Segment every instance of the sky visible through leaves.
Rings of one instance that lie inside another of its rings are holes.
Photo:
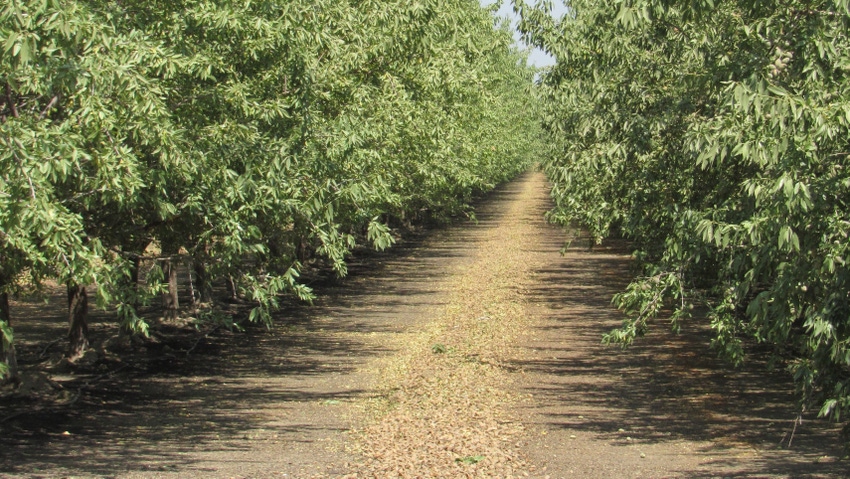
[[[535,48],[529,55],[528,63],[537,67],[544,67],[554,65],[555,59],[542,50]],[[510,18],[515,27],[517,17],[513,10],[510,0],[480,0],[481,5],[490,5],[501,2],[501,6],[498,12],[498,16]],[[561,0],[554,1],[553,15],[558,18],[566,14],[566,8]],[[514,37],[518,44],[521,44],[518,32],[515,32]]]

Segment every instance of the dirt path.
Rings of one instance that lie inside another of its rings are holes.
[[[620,477],[844,477],[847,463],[837,461],[836,429],[807,418],[795,429],[792,447],[787,449],[795,413],[784,375],[765,376],[759,368],[731,372],[712,359],[704,330],[677,337],[658,329],[646,340],[626,353],[599,345],[601,334],[619,323],[619,314],[610,307],[610,296],[625,284],[629,261],[622,244],[610,243],[590,251],[578,240],[562,257],[564,234],[544,222],[541,215],[549,206],[543,175],[533,172],[495,192],[478,210],[479,222],[436,231],[424,239],[352,265],[352,277],[320,288],[317,306],[289,309],[274,332],[223,333],[207,338],[190,352],[171,347],[151,360],[80,377],[53,377],[77,395],[71,407],[37,403],[0,406],[0,477],[223,477]],[[35,357],[47,339],[45,323],[20,321],[21,350]]]

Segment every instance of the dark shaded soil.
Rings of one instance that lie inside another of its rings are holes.
[[[532,462],[548,465],[553,477],[848,477],[850,469],[838,441],[840,428],[808,414],[799,415],[789,375],[781,371],[768,372],[764,359],[756,353],[742,369],[732,369],[710,349],[710,332],[699,318],[683,326],[681,334],[673,334],[663,322],[627,350],[601,344],[601,335],[620,325],[620,317],[610,302],[612,295],[627,284],[630,260],[623,243],[612,241],[590,251],[580,243],[569,248],[564,258],[536,272],[536,285],[526,293],[534,300],[539,321],[529,341],[521,345],[531,357],[515,365],[525,372],[524,391],[530,396],[522,410],[533,426],[527,451]]]

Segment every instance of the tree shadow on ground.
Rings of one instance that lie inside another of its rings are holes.
[[[791,377],[783,371],[767,371],[765,355],[754,348],[747,365],[734,369],[709,348],[711,333],[705,318],[696,318],[683,324],[681,334],[671,333],[665,321],[657,321],[650,333],[627,350],[601,344],[602,335],[619,326],[622,316],[611,304],[613,294],[624,289],[628,281],[631,261],[624,241],[608,241],[591,249],[586,240],[573,242],[563,259],[539,270],[527,297],[549,316],[533,334],[544,336],[547,329],[556,329],[564,341],[535,345],[533,358],[517,362],[512,366],[551,380],[530,385],[528,392],[548,407],[542,409],[548,427],[582,431],[610,444],[654,444],[684,440],[711,444],[703,453],[714,458],[705,462],[706,470],[682,471],[688,477],[704,477],[707,470],[722,470],[723,477],[745,477],[768,475],[847,477],[847,462],[837,460],[841,455],[838,426],[816,418],[814,413],[799,415]],[[750,450],[751,458],[733,458],[720,452]],[[803,421],[794,425],[799,416]]]
[[[351,369],[349,352],[354,351],[363,357],[382,353],[378,349],[338,338],[324,337],[305,331],[297,334],[247,334],[211,338],[190,355],[167,353],[144,359],[126,359],[126,366],[106,378],[91,374],[79,374],[63,385],[75,396],[72,404],[42,404],[36,399],[31,403],[5,404],[2,410],[5,417],[15,416],[2,422],[2,452],[0,456],[0,470],[6,473],[30,473],[66,468],[94,475],[108,475],[131,470],[182,468],[194,462],[185,452],[196,450],[225,452],[250,447],[251,441],[242,441],[258,429],[263,431],[259,440],[310,441],[315,439],[312,429],[326,429],[331,425],[322,423],[294,424],[289,420],[276,424],[268,414],[271,408],[281,415],[296,403],[333,406],[365,394],[365,390],[312,382],[318,377],[344,375]],[[285,383],[274,380],[282,375],[291,379]]]

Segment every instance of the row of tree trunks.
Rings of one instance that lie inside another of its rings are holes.
[[[71,361],[76,361],[84,355],[90,344],[88,326],[88,297],[86,286],[70,282],[67,286],[68,314],[68,346],[66,357]],[[163,271],[168,287],[162,298],[165,321],[177,319],[179,308],[177,272],[178,264],[176,260],[169,259],[163,262]],[[205,265],[202,261],[193,261],[189,267],[189,292],[190,302],[193,306],[197,300],[208,303],[211,299],[211,289]],[[0,340],[0,354],[7,367],[5,372],[0,378],[0,383],[19,382],[19,373],[14,345]],[[11,312],[8,293],[3,291],[0,295],[0,320],[11,327]],[[138,285],[141,259],[135,259],[131,272],[131,281],[133,285]],[[235,295],[235,287],[229,278],[228,285]],[[0,288],[5,285],[4,278],[0,274]]]
[[[211,289],[208,278],[205,265],[199,262],[192,262],[189,266],[187,289],[187,295],[190,306],[195,306],[198,302],[203,303],[211,301]],[[163,295],[163,305],[165,319],[175,319],[179,308],[177,269],[178,265],[174,261],[168,260],[163,266],[164,275],[168,285],[168,289]]]
[[[186,263],[188,280],[186,287],[189,305],[193,307],[199,302],[203,303],[211,301],[212,292],[205,264],[201,259],[191,259]],[[177,317],[180,306],[178,291],[178,268],[180,263],[176,258],[176,252],[171,252],[172,256],[164,260],[162,266],[163,273],[168,289],[162,294],[162,304],[165,320],[173,320]]]

